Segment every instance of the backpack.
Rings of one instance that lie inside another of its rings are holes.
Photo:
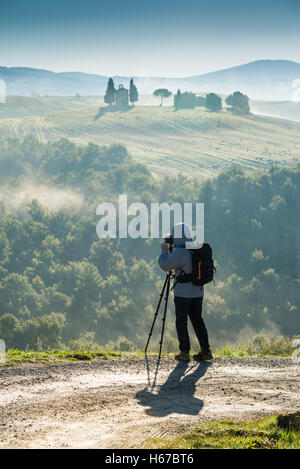
[[[188,249],[191,253],[192,259],[192,274],[187,274],[182,271],[180,275],[175,279],[180,283],[186,283],[191,282],[197,286],[202,286],[212,281],[213,280],[216,269],[214,266],[212,255],[212,248],[208,243],[204,243],[200,248],[192,249]]]

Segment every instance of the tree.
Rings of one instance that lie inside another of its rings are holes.
[[[136,87],[133,82],[133,79],[130,80],[130,85],[129,98],[131,103],[134,103],[138,101],[138,92]]]
[[[222,109],[222,99],[218,95],[214,93],[211,93],[206,95],[206,108],[214,112],[223,110]]]
[[[177,109],[191,109],[195,108],[196,104],[196,96],[193,92],[187,92],[181,93],[179,89],[177,93],[174,97],[174,107]]]
[[[196,106],[199,107],[205,107],[206,105],[206,98],[202,96],[197,96],[196,99]]]
[[[237,91],[230,95],[228,96],[225,101],[227,105],[229,105],[234,113],[241,114],[249,114],[250,112],[249,99],[247,95],[245,95],[238,91]]]
[[[14,331],[17,326],[18,322],[17,318],[12,314],[8,313],[10,314],[5,313],[7,314],[1,314],[0,317],[0,337],[5,339],[6,346],[9,347],[12,345],[13,336],[15,331]]]
[[[105,103],[109,104],[110,105],[115,102],[116,92],[113,80],[114,79],[110,78],[109,79],[106,92],[104,99]]]
[[[181,92],[179,88],[176,95],[174,95],[174,107],[177,109],[181,108],[180,107]]]
[[[32,313],[33,315],[38,314],[40,310],[39,306],[40,306],[39,296],[32,286],[29,278],[24,275],[14,273],[10,273],[1,281],[0,290],[0,312],[10,313],[16,316],[16,317],[25,316]]]
[[[163,98],[167,98],[171,96],[172,94],[173,93],[166,89],[156,89],[153,94],[154,96],[162,98],[161,99],[160,107],[161,106],[163,105]]]
[[[0,264],[3,263],[3,264],[8,260],[10,252],[9,247],[9,241],[7,237],[5,232],[2,231],[2,233],[0,233]]]

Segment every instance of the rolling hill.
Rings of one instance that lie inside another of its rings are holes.
[[[33,135],[44,141],[53,141],[62,138],[67,138],[79,144],[95,143],[109,145],[117,142],[126,146],[135,160],[145,163],[156,176],[180,173],[203,178],[211,176],[233,164],[238,164],[250,171],[259,168],[266,168],[273,164],[286,165],[293,165],[300,161],[300,142],[299,138],[300,124],[266,117],[251,115],[247,117],[237,116],[225,111],[220,113],[211,113],[202,108],[174,111],[173,107],[145,106],[138,106],[126,112],[121,111],[100,113],[96,97],[92,106],[93,97],[86,98],[86,102],[81,102],[68,98],[50,98],[39,98],[30,98],[26,101],[27,111],[31,106],[31,112],[36,114],[26,117],[0,118],[0,138],[22,138],[27,135]],[[11,103],[10,111],[12,115],[15,104]]]
[[[155,77],[134,77],[137,86],[140,94],[152,94],[156,88],[168,88],[175,93],[178,89],[199,92],[215,92],[227,94],[237,90],[247,94],[252,99],[281,101],[292,100],[296,93],[299,99],[299,94],[293,85],[300,77],[300,63],[284,60],[259,60],[250,63],[196,76],[181,78]],[[22,67],[9,68],[0,66],[0,78],[6,82],[7,94],[25,96],[48,95],[55,96],[88,95],[103,95],[107,86],[108,77],[103,75],[93,75],[79,72],[55,73],[51,71]],[[131,77],[113,76],[116,87],[122,83],[128,86]]]

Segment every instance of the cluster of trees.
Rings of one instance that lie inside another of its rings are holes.
[[[208,93],[205,97],[199,96],[192,92],[181,92],[179,88],[177,92],[174,96],[174,109],[193,109],[198,106],[203,107],[213,112],[218,112],[222,110],[222,98],[218,95],[214,93]],[[237,114],[250,114],[249,97],[238,91],[227,97],[225,101],[231,111]],[[153,95],[161,98],[160,106],[163,106],[163,98],[168,98],[173,94],[167,89],[158,89],[154,91]]]
[[[201,107],[206,107],[209,111],[217,112],[222,110],[222,98],[215,93],[208,93],[205,97],[199,96],[192,92],[181,92],[179,88],[177,92],[174,96],[174,105],[175,109],[192,109],[198,106]],[[249,97],[237,91],[227,97],[225,101],[231,111],[237,114],[250,114]],[[110,106],[116,102],[116,90],[113,79],[109,78],[106,92],[104,98],[104,102]],[[154,91],[153,95],[160,98],[160,106],[163,106],[163,99],[171,96],[172,92],[165,88],[159,88]],[[129,94],[129,101],[133,104],[138,101],[138,92],[132,78],[130,81]]]
[[[45,144],[29,137],[23,142],[13,140],[0,143],[0,181],[14,188],[36,178],[52,187],[77,188],[86,200],[85,206],[65,208],[58,211],[49,211],[35,200],[29,205],[13,211],[6,204],[0,203],[0,337],[6,341],[8,347],[56,347],[78,337],[83,333],[93,333],[97,342],[101,344],[124,337],[140,346],[144,345],[150,327],[164,277],[157,264],[160,239],[97,239],[95,208],[100,201],[117,201],[119,193],[127,193],[129,200],[147,203],[165,201],[170,202],[205,202],[205,237],[212,246],[217,267],[216,284],[207,287],[204,311],[211,337],[221,340],[235,340],[244,328],[249,327],[255,331],[276,331],[291,336],[299,332],[299,314],[300,296],[299,281],[300,245],[299,237],[300,165],[293,168],[272,168],[268,171],[248,175],[238,167],[232,167],[215,178],[204,182],[199,178],[167,177],[159,181],[153,178],[145,167],[135,163],[123,146],[102,147],[90,144],[86,147],[77,146],[66,140]],[[166,342],[175,335],[173,320],[169,319],[166,330]]]
[[[198,106],[201,107],[206,107],[209,111],[217,112],[222,110],[222,98],[214,93],[208,93],[205,97],[199,96],[191,92],[186,92],[182,93],[178,88],[177,94],[174,97],[174,105],[175,109],[192,109]],[[237,91],[227,97],[225,101],[229,108],[233,113],[240,114],[250,114],[249,97]]]
[[[195,94],[191,92],[187,92],[181,93],[180,89],[178,89],[177,93],[174,97],[174,105],[175,109],[194,109],[197,104],[197,99]]]
[[[124,146],[116,144],[109,146],[98,146],[92,143],[84,147],[78,146],[64,138],[57,142],[44,144],[29,135],[22,142],[16,139],[8,141],[0,141],[0,181],[2,185],[6,183],[10,187],[17,188],[16,179],[18,179],[20,185],[27,180],[31,182],[35,180],[53,187],[69,187],[74,190],[83,191],[87,200],[94,200],[95,196],[110,194],[118,190],[122,191],[124,187],[137,191],[139,187],[147,189],[149,181],[149,172],[146,167],[133,162],[127,150]]]

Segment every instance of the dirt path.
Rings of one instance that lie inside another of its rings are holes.
[[[54,365],[30,365],[11,368],[0,368],[0,448],[142,448],[148,437],[171,437],[190,428],[200,422],[224,418],[249,418],[289,410],[300,410],[299,387],[299,365],[289,359],[219,358],[209,363],[177,363],[166,357],[161,362],[154,387],[156,360],[150,360],[148,372],[144,359],[106,361],[102,360]]]

